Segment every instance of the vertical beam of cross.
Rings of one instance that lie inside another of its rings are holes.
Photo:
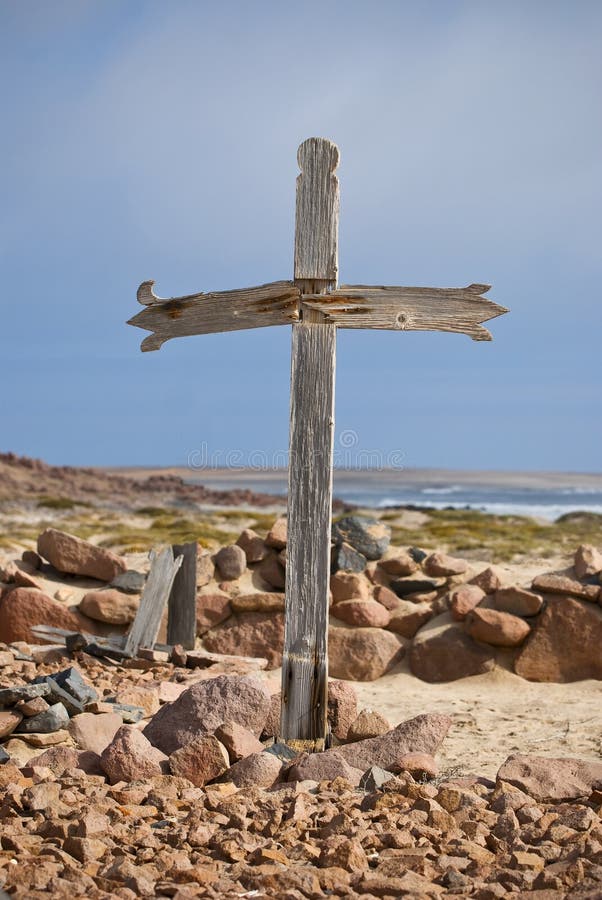
[[[309,750],[323,750],[327,732],[327,648],[332,502],[332,458],[333,454],[336,329],[319,311],[307,310],[300,322],[292,325],[291,389],[288,501],[288,525],[285,634],[282,673],[282,697],[280,737],[290,745]],[[339,189],[335,171],[339,158],[338,147],[326,139],[310,138],[299,147],[298,160],[301,171],[297,181],[295,248],[295,281],[302,293],[325,294],[337,288]]]

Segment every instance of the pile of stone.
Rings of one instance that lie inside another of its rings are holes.
[[[333,525],[329,642],[329,669],[334,678],[365,681],[379,678],[405,657],[413,674],[427,682],[443,682],[487,672],[500,662],[528,680],[559,682],[602,677],[601,552],[585,544],[576,550],[573,566],[561,572],[543,573],[527,584],[510,584],[504,572],[493,566],[473,568],[468,561],[437,552],[391,546],[389,526],[379,520],[348,515]],[[0,600],[0,641],[33,641],[32,626],[41,624],[89,634],[125,633],[136,614],[146,574],[128,567],[127,559],[53,528],[40,535],[37,553],[26,551],[22,559],[2,568],[0,578],[5,584]],[[270,669],[282,664],[287,534],[286,518],[279,518],[264,537],[248,529],[233,543],[212,554],[200,549],[197,564],[197,634],[205,651],[267,659]],[[74,605],[66,605],[71,594],[68,578],[95,579]],[[42,576],[50,571],[67,579],[51,598],[45,591]],[[165,641],[165,620],[158,641]]]
[[[358,712],[352,685],[332,682],[329,691],[329,717],[335,746],[318,754],[301,754],[272,740],[275,700],[256,676],[222,676],[198,681],[136,723],[94,728],[90,720],[106,720],[107,713],[79,713],[71,718],[71,744],[54,745],[22,762],[13,758],[0,766],[0,887],[19,898],[84,896],[96,900],[113,897],[231,898],[249,896],[317,900],[322,897],[436,898],[451,894],[484,900],[529,894],[538,900],[598,897],[602,874],[602,763],[520,756],[508,757],[492,781],[473,773],[438,773],[434,756],[452,721],[445,715],[422,715],[394,727],[366,709]],[[73,671],[52,677],[74,693],[92,687]],[[25,687],[48,685],[48,676]]]

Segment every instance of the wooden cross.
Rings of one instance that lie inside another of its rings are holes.
[[[162,299],[153,294],[153,280],[142,283],[136,296],[145,309],[128,321],[153,333],[142,341],[142,351],[156,350],[170,338],[292,323],[292,347],[285,634],[283,663],[280,738],[293,746],[321,751],[327,743],[327,645],[330,562],[336,328],[448,331],[467,334],[474,340],[492,340],[482,323],[508,311],[482,296],[491,286],[478,284],[449,289],[353,285],[338,286],[338,243],[339,187],[335,171],[339,162],[339,148],[327,139],[309,138],[299,146],[297,157],[301,174],[297,177],[294,279],[238,290]]]

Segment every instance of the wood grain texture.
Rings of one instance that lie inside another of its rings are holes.
[[[334,420],[334,385],[336,334],[335,326],[305,320],[293,326],[292,349],[290,444],[288,502],[288,542],[287,547],[285,636],[282,669],[282,696],[280,736],[286,742],[303,749],[323,750],[327,732],[327,644],[332,492],[332,463]]]
[[[129,656],[135,656],[140,647],[153,647],[156,641],[159,630],[164,609],[170,593],[175,576],[182,562],[181,555],[174,560],[171,547],[167,547],[158,553],[151,551],[151,567],[143,589],[137,614],[128,634],[125,645],[125,653]]]
[[[299,319],[299,307],[300,289],[290,281],[279,281],[255,287],[224,292],[202,293],[162,300],[153,293],[153,281],[146,281],[140,285],[137,295],[138,300],[145,308],[126,323],[153,332],[141,342],[142,351],[158,350],[166,341],[176,337],[231,331],[277,325],[291,324]]]
[[[316,294],[302,296],[302,308],[320,311],[331,322],[342,328],[359,328],[405,330],[409,331],[426,330],[463,333],[475,340],[491,340],[491,334],[481,323],[505,313],[507,309],[482,296],[489,289],[489,285],[473,284],[463,288],[436,288],[352,285],[344,285],[326,295]]]
[[[297,158],[301,174],[297,177],[296,206],[295,253],[294,274],[295,280],[315,280],[336,283],[338,268],[338,238],[339,192],[338,179],[334,173],[339,161],[339,151],[337,146],[329,140],[314,137],[306,140],[298,148]]]
[[[178,644],[187,649],[194,649],[196,636],[196,593],[197,585],[196,568],[198,543],[194,541],[186,544],[172,546],[174,558],[181,556],[182,560],[180,567],[175,576],[169,596],[168,605],[167,643],[172,646]]]

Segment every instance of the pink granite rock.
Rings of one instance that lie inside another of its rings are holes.
[[[602,763],[571,758],[556,758],[519,755],[512,755],[506,760],[499,770],[497,776],[498,780],[513,785],[539,802],[549,802],[566,801],[582,797],[586,798],[595,790],[602,791]]]
[[[257,736],[262,733],[270,705],[270,695],[262,681],[252,676],[233,676],[221,675],[194,684],[172,703],[164,705],[153,717],[144,730],[144,734],[153,744],[167,754],[171,754],[200,736],[213,733],[224,721],[237,722]]]
[[[167,771],[167,756],[151,744],[149,740],[138,730],[132,726],[122,725],[118,730],[110,744],[105,749],[100,756],[100,765],[112,784],[122,781],[128,782],[153,777]]]
[[[403,657],[405,650],[405,642],[403,638],[388,631],[376,628],[342,627],[331,626],[329,630],[328,645],[330,672],[334,678],[356,681],[370,681],[380,677],[397,663]]]
[[[466,617],[465,623],[467,632],[476,640],[498,647],[514,647],[519,646],[525,641],[531,630],[529,624],[523,619],[505,612],[500,612],[494,609],[476,608]]]
[[[233,615],[226,621],[214,627],[203,636],[204,649],[218,653],[267,658],[269,668],[275,668],[281,665],[284,636],[284,613],[244,612]]]
[[[186,778],[197,787],[201,787],[217,778],[227,770],[230,764],[228,753],[223,744],[214,735],[206,735],[195,739],[170,755],[169,764],[172,775]]]
[[[390,623],[391,613],[381,604],[374,600],[360,600],[352,599],[335,603],[331,610],[333,616],[346,624],[355,626],[385,628]]]
[[[270,788],[278,781],[282,768],[282,762],[274,754],[263,751],[251,754],[232,765],[225,775],[225,779],[232,782],[239,788],[251,787]]]
[[[94,752],[100,755],[111,742],[119,729],[124,724],[121,715],[114,713],[106,713],[96,714],[83,712],[70,719],[68,729],[71,736],[80,749]]]
[[[214,732],[215,736],[227,750],[229,758],[228,764],[236,762],[245,757],[255,753],[262,752],[264,748],[257,736],[236,722],[229,721],[222,724]]]
[[[441,552],[434,552],[427,557],[422,564],[424,572],[428,575],[433,577],[452,576],[463,574],[467,572],[468,568],[468,564],[465,560],[455,558]]]
[[[70,534],[51,528],[45,530],[38,538],[37,547],[38,553],[60,572],[95,578],[101,581],[110,582],[118,575],[126,571],[127,567],[125,560],[112,552]]]
[[[479,605],[485,596],[483,589],[476,585],[472,584],[466,584],[454,588],[450,593],[449,608],[453,618],[457,621],[463,620],[469,613]]]

